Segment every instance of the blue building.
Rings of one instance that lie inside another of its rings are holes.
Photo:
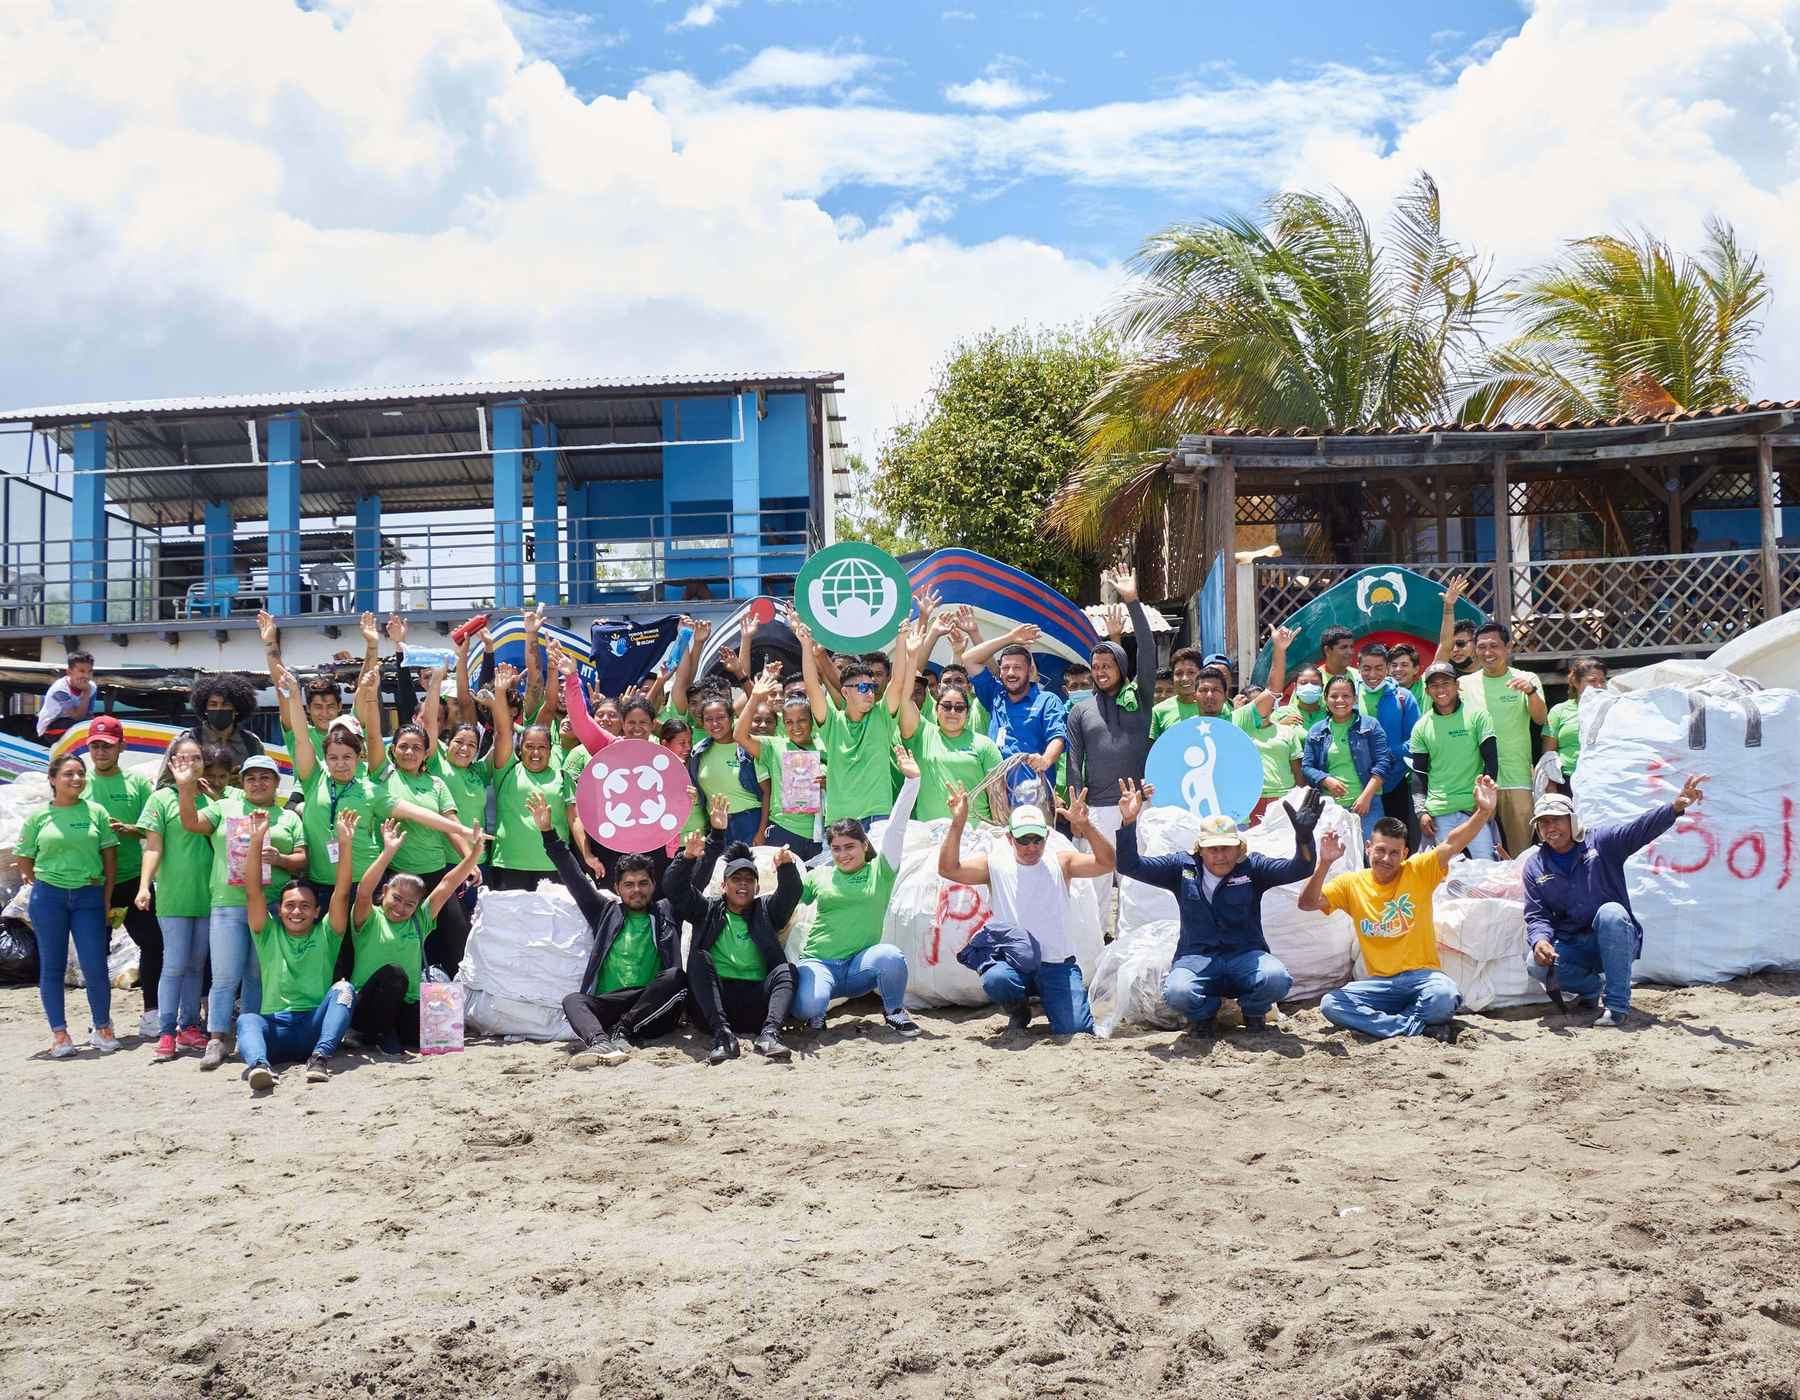
[[[344,613],[395,609],[448,626],[476,611],[543,603],[553,611],[612,612],[788,592],[805,556],[828,541],[836,475],[844,469],[840,373],[824,372],[564,379],[94,403],[0,412],[0,431],[29,434],[24,473],[9,473],[0,494],[0,641],[46,635],[124,649],[141,633],[178,645],[190,629],[217,637],[251,628],[259,606],[302,629],[313,623],[335,635]]]

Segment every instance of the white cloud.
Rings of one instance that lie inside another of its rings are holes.
[[[998,112],[1035,104],[1047,95],[1045,90],[1024,80],[1019,73],[1020,64],[1015,60],[1001,57],[988,64],[981,77],[964,83],[946,85],[944,95],[951,103],[984,111]]]
[[[602,51],[622,45],[629,37],[626,30],[606,30],[594,14],[562,7],[545,0],[501,0],[501,9],[506,22],[528,54],[562,64],[576,63]]]
[[[976,13],[968,10],[954,9],[946,9],[941,12],[940,19],[946,22],[974,22],[977,18]]]
[[[739,0],[703,0],[688,7],[681,19],[668,26],[672,30],[709,27],[716,23],[723,11],[734,7]]]
[[[772,47],[761,51],[716,88],[722,96],[737,97],[752,93],[784,91],[812,91],[841,88],[871,70],[877,64],[873,56],[857,53],[831,53]]]

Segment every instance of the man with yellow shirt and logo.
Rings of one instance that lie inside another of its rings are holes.
[[[1375,824],[1368,846],[1369,869],[1326,878],[1326,873],[1343,852],[1343,841],[1332,831],[1321,837],[1318,863],[1298,901],[1300,910],[1348,913],[1355,927],[1367,976],[1326,994],[1319,1009],[1332,1024],[1380,1038],[1425,1034],[1442,1039],[1455,1039],[1451,1018],[1462,1002],[1454,981],[1440,969],[1431,899],[1452,861],[1491,819],[1499,798],[1494,780],[1483,774],[1474,785],[1475,811],[1434,848],[1409,856],[1404,822],[1385,817]]]

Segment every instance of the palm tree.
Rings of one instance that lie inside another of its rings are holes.
[[[1342,194],[1284,193],[1266,202],[1264,223],[1240,215],[1171,228],[1150,238],[1133,261],[1139,279],[1111,320],[1129,357],[1086,408],[1086,459],[1064,484],[1050,515],[1054,528],[1084,548],[1121,537],[1150,517],[1167,497],[1167,448],[1179,434],[1236,425],[1270,429],[1388,427],[1449,417],[1455,385],[1493,300],[1485,267],[1442,233],[1438,187],[1422,172],[1395,203],[1385,247],[1377,244],[1359,207]]]
[[[1762,327],[1756,316],[1770,296],[1759,257],[1740,246],[1730,225],[1708,220],[1708,247],[1697,257],[1673,254],[1667,245],[1646,235],[1589,237],[1572,242],[1563,258],[1528,274],[1520,287],[1505,298],[1525,323],[1520,334],[1490,355],[1469,383],[1461,415],[1468,421],[1592,419],[1719,407],[1745,400],[1750,390],[1751,347]]]

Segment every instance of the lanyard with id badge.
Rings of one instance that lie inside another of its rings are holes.
[[[348,793],[355,784],[353,779],[340,790],[334,780],[327,776],[326,783],[330,804],[328,828],[329,835],[326,844],[326,850],[329,863],[335,867],[340,857],[340,845],[337,834],[337,817],[339,804],[344,795]]]

